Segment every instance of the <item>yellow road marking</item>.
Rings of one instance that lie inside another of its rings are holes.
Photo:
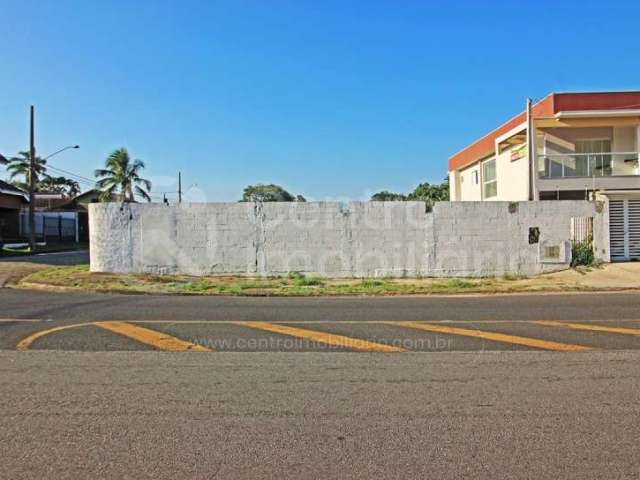
[[[84,326],[97,326],[116,333],[123,335],[161,350],[172,351],[211,351],[209,348],[179,339],[169,335],[152,330],[127,323],[126,322],[89,322],[55,327],[37,332],[26,337],[17,344],[16,349],[22,351],[29,349],[36,340],[52,333]]]
[[[570,351],[575,352],[593,350],[589,347],[575,344],[568,344],[526,337],[505,334],[464,328],[444,326],[418,322],[387,322],[387,324],[397,326],[402,326],[431,332],[464,336],[478,338],[500,342],[514,344],[547,350],[562,351]]]
[[[398,347],[340,335],[311,330],[264,322],[258,322],[246,321],[244,322],[235,322],[236,324],[248,327],[280,334],[306,339],[330,345],[353,349],[361,351],[376,352],[403,352],[407,350]]]
[[[563,327],[569,329],[590,331],[612,333],[623,334],[627,335],[640,336],[640,329],[624,327],[610,327],[592,324],[578,323],[569,322],[549,321],[541,320],[543,321],[535,321],[531,322],[539,325]]]
[[[23,351],[28,349],[32,345],[34,341],[49,334],[65,330],[84,326],[93,324],[91,323],[82,323],[78,324],[66,325],[43,330],[30,335],[22,340],[17,344],[16,349]]]
[[[94,325],[130,338],[145,344],[150,345],[157,349],[167,351],[197,351],[201,352],[212,351],[209,348],[180,339],[167,334],[128,323],[124,322],[109,321],[97,322]]]

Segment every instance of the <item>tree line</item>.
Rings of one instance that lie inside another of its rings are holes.
[[[138,159],[132,159],[126,148],[119,148],[111,153],[106,159],[104,168],[95,170],[93,174],[96,178],[95,189],[99,191],[100,201],[113,201],[134,202],[138,198],[151,202],[151,182],[140,175],[146,164]],[[408,193],[381,191],[371,195],[370,201],[424,201],[430,209],[436,201],[449,201],[449,186],[448,179],[439,184],[421,183],[412,191]],[[72,197],[80,193],[80,186],[77,181],[63,176],[49,175],[46,159],[36,156],[34,164],[34,192],[61,193]],[[307,202],[303,195],[291,193],[279,185],[259,183],[245,186],[240,202]],[[6,164],[10,183],[24,191],[29,191],[29,178],[31,170],[29,152],[19,152],[17,156],[7,159],[0,155],[0,164]]]
[[[427,203],[427,208],[431,209],[434,203],[440,201],[449,201],[450,195],[448,177],[441,184],[431,184],[427,182],[421,183],[411,192],[407,193],[399,193],[386,191],[382,191],[374,194],[371,198],[372,201],[423,201]]]
[[[61,176],[53,176],[48,174],[47,169],[47,160],[36,155],[34,165],[34,177],[35,191],[39,192],[43,191],[55,193],[63,193],[72,196],[77,195],[80,191],[80,186],[77,181]],[[9,182],[16,187],[25,191],[29,190],[30,164],[30,156],[29,152],[22,151],[13,157],[2,161],[7,165],[7,171],[9,174]]]
[[[441,184],[431,184],[427,182],[421,183],[412,191],[408,193],[401,193],[386,191],[381,191],[372,195],[370,201],[423,201],[427,203],[428,208],[431,208],[436,201],[449,201],[449,183],[447,178]],[[273,184],[255,184],[245,187],[241,201],[246,202],[256,201],[267,202],[306,202],[305,197],[301,195],[293,195],[281,186]]]
[[[120,148],[113,151],[107,158],[105,162],[105,168],[95,170],[93,174],[96,178],[95,189],[99,191],[99,197],[101,201],[111,201],[115,198],[125,202],[133,202],[137,197],[151,202],[150,193],[152,186],[150,181],[141,177],[141,173],[145,166],[143,161],[131,158],[126,148]],[[80,185],[78,181],[62,176],[55,176],[48,173],[47,160],[35,155],[33,171],[34,193],[60,193],[73,197],[80,193]],[[6,159],[0,155],[0,164],[4,164],[9,175],[9,183],[24,191],[29,191],[31,171],[30,152],[19,152],[16,156]]]

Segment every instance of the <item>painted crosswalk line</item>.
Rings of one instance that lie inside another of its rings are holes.
[[[597,332],[621,334],[636,336],[640,336],[640,329],[625,327],[613,327],[594,324],[555,321],[545,320],[539,321],[532,321],[532,323],[539,325],[559,327],[576,330]]]
[[[151,346],[159,350],[168,351],[193,351],[204,352],[211,351],[211,349],[203,346],[174,337],[170,335],[126,322],[109,321],[103,322],[95,322],[94,325],[99,327],[119,334],[140,342]]]
[[[371,352],[382,352],[389,353],[406,351],[405,349],[398,347],[345,336],[278,324],[263,322],[246,321],[244,322],[235,322],[235,324],[256,329],[299,338],[329,345],[362,351]]]
[[[590,351],[591,347],[580,345],[563,343],[527,337],[506,334],[488,331],[431,324],[421,322],[402,321],[398,322],[387,322],[388,325],[399,326],[436,333],[456,335],[481,339],[547,350],[571,352]]]
[[[45,336],[53,333],[71,329],[85,326],[93,324],[90,322],[86,322],[84,323],[74,324],[55,327],[39,331],[32,334],[26,337],[17,344],[16,349],[21,351],[28,350],[36,340]]]

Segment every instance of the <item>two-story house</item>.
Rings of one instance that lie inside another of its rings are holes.
[[[553,93],[541,100],[528,106],[525,111],[514,117],[454,155],[449,160],[449,174],[452,201],[493,201],[566,200],[606,198],[609,206],[611,260],[640,259],[640,169],[639,162],[640,140],[640,91],[629,92],[565,93]]]

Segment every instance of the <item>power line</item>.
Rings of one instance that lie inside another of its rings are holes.
[[[92,189],[96,189],[96,180],[71,172],[67,170],[56,167],[48,163],[46,166],[46,170],[50,169],[56,172],[64,174],[76,178],[71,178],[71,179]],[[154,200],[159,201],[163,201],[163,196],[160,194],[155,194],[149,193],[149,197]],[[169,194],[175,194],[179,192],[162,192]]]
[[[47,164],[46,167],[47,169],[51,169],[65,174],[73,176],[77,178],[93,184],[95,184],[95,179],[90,179],[81,175],[56,167],[50,164]]]

